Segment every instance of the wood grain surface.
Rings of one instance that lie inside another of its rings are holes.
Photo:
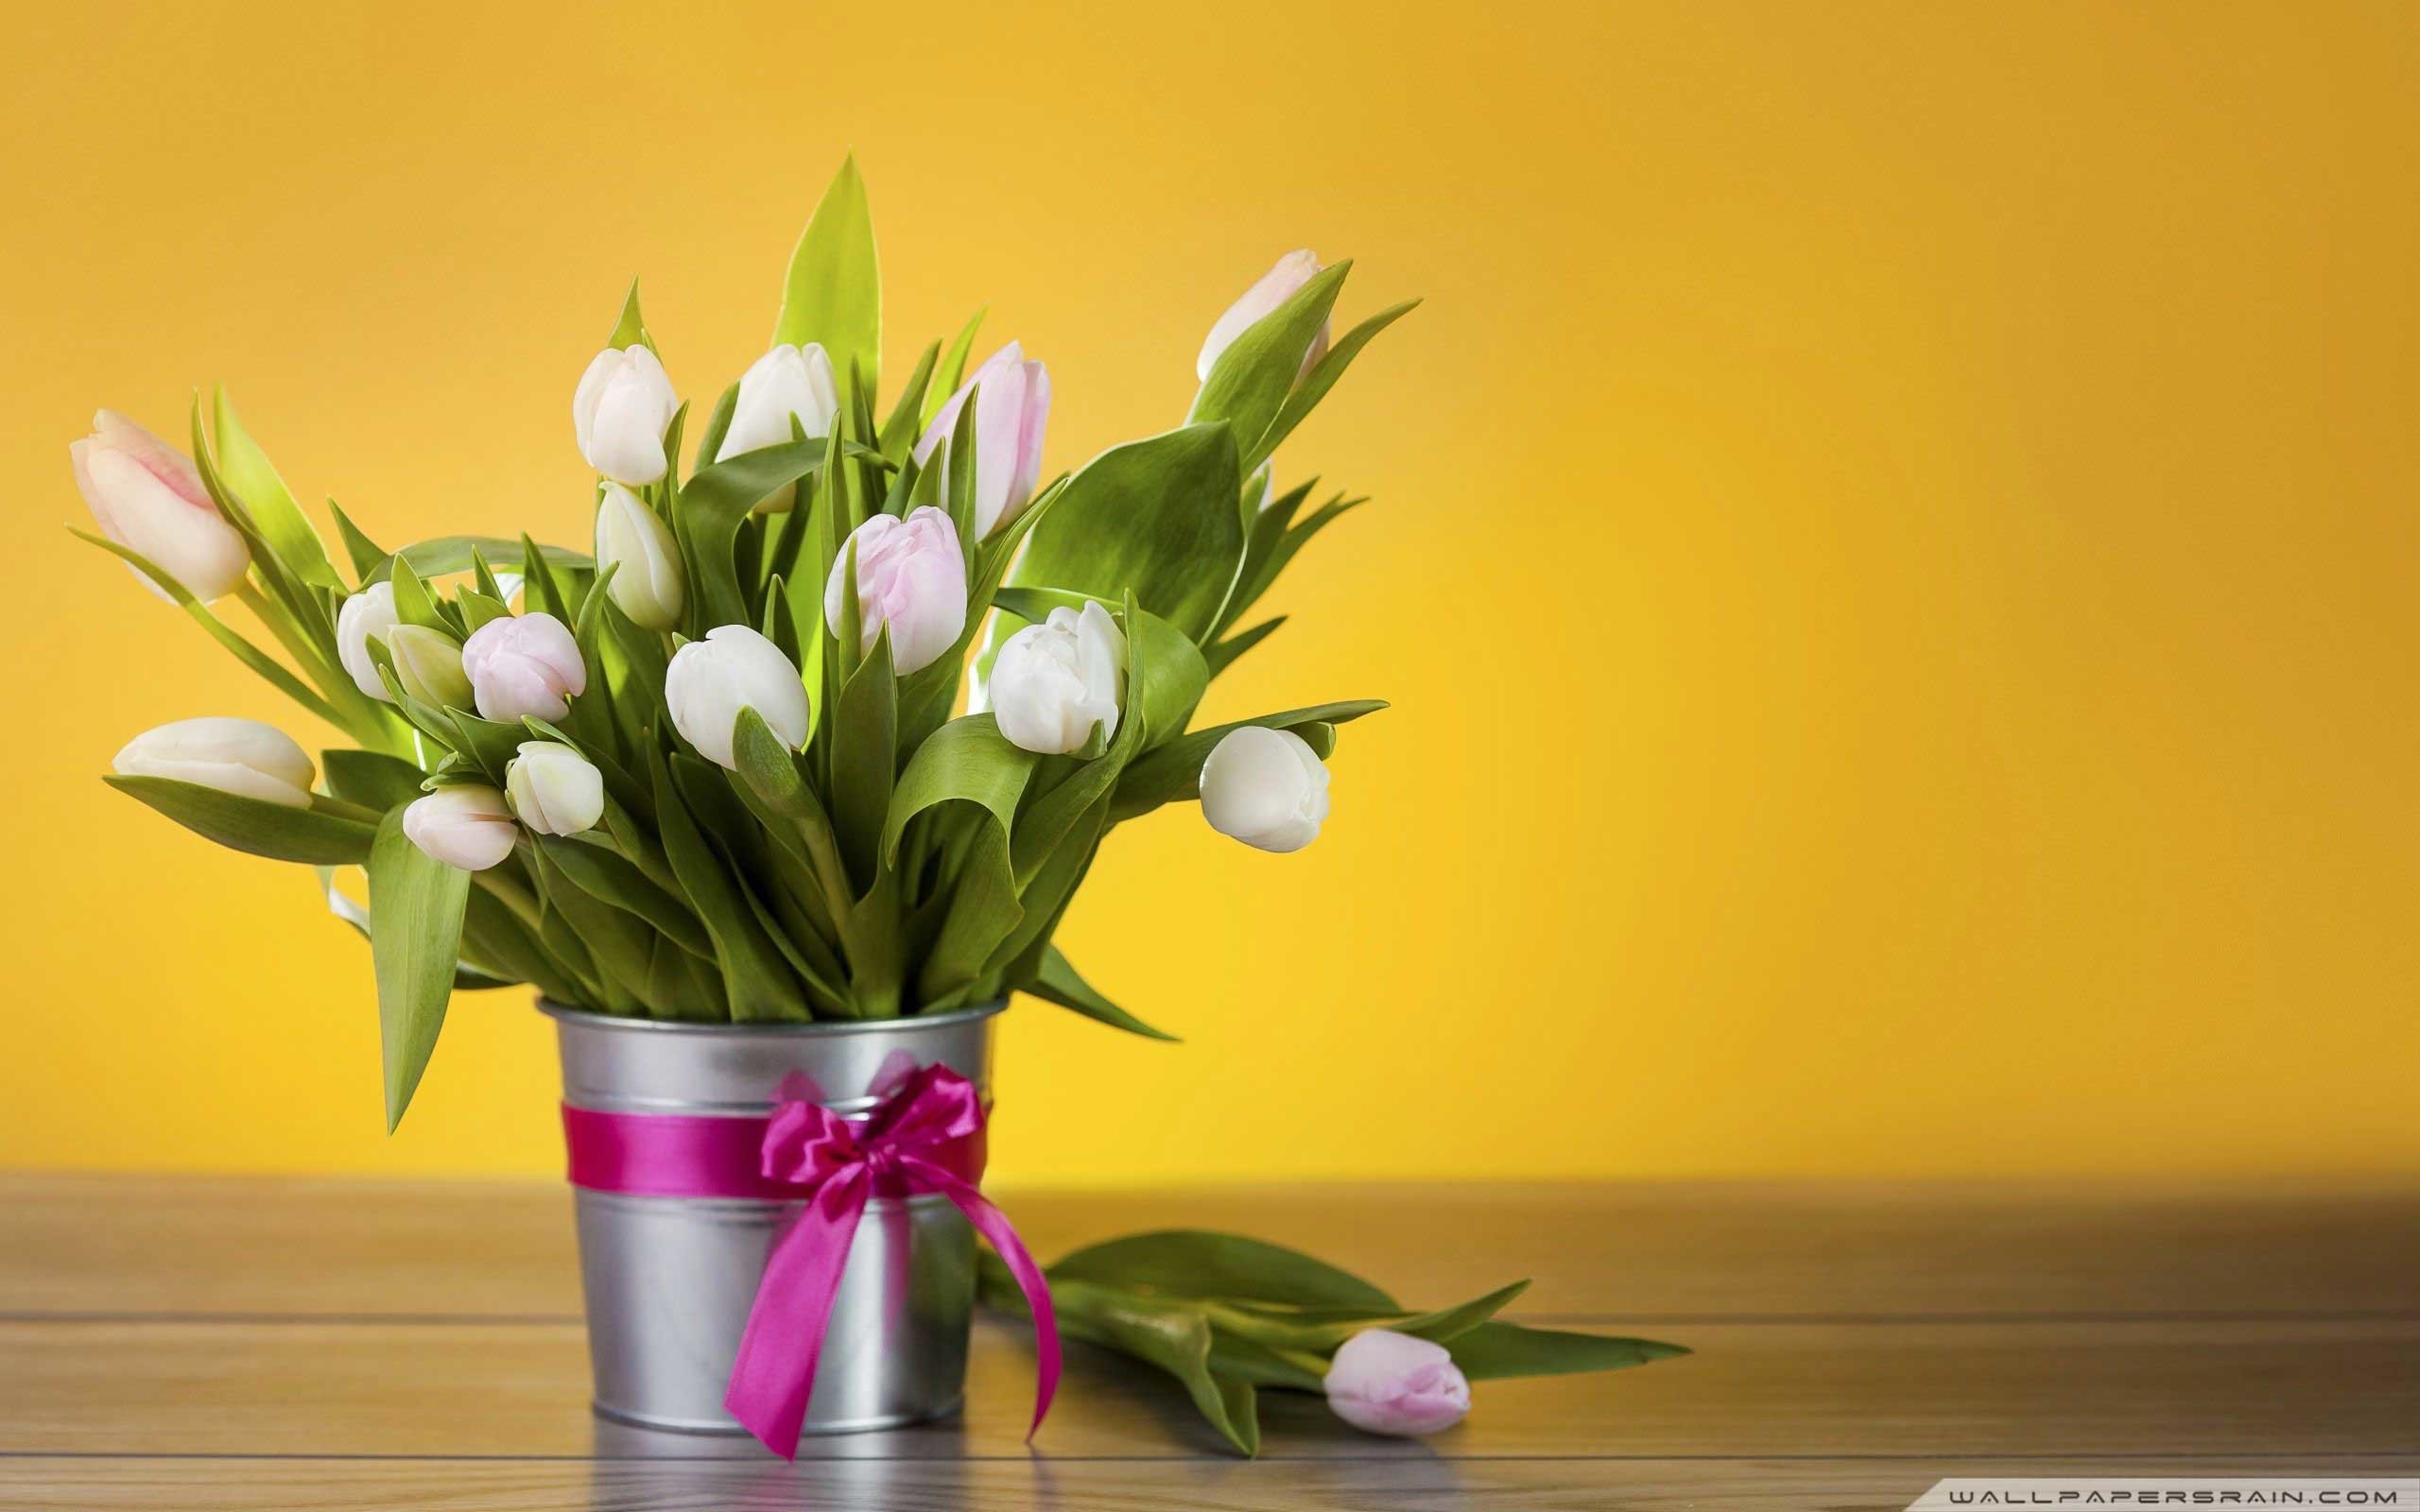
[[[1609,1376],[1484,1383],[1464,1426],[1423,1443],[1375,1439],[1343,1430],[1315,1399],[1270,1394],[1261,1461],[1228,1459],[1163,1377],[1079,1345],[1054,1418],[1032,1446],[1022,1441],[1030,1342],[1009,1323],[978,1325],[965,1417],[927,1429],[809,1440],[794,1468],[745,1442],[647,1434],[592,1418],[565,1196],[545,1185],[0,1175],[0,1507],[82,1508],[1232,1507],[1901,1507],[1941,1476],[1962,1473],[2420,1473],[2420,1194],[2388,1187],[1751,1185],[1461,1188],[1306,1188],[1122,1194],[1006,1194],[1008,1205],[1043,1256],[1109,1233],[1173,1225],[1233,1228],[1312,1248],[1417,1300],[1452,1300],[1524,1273],[1537,1280],[1516,1311],[1525,1319],[1674,1338],[1691,1357]]]

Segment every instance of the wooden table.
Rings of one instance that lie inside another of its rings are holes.
[[[1021,1442],[1032,1366],[1027,1336],[1006,1323],[979,1323],[964,1420],[919,1430],[809,1441],[794,1468],[743,1442],[641,1434],[592,1418],[565,1194],[545,1185],[0,1175],[0,1507],[879,1508],[1413,1507],[1902,1507],[1940,1477],[1958,1474],[2420,1474],[2420,1192],[2409,1187],[1736,1185],[1303,1188],[1115,1195],[1007,1194],[1041,1255],[1112,1233],[1177,1224],[1235,1228],[1306,1246],[1421,1302],[1459,1298],[1529,1273],[1521,1319],[1662,1336],[1695,1348],[1693,1357],[1605,1376],[1483,1383],[1464,1426],[1422,1443],[1349,1433],[1309,1397],[1266,1396],[1262,1459],[1227,1458],[1164,1377],[1076,1345],[1058,1410],[1033,1447]]]

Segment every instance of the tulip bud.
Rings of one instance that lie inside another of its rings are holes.
[[[1306,742],[1289,730],[1245,725],[1220,739],[1202,767],[1199,786],[1203,816],[1218,832],[1261,850],[1281,853],[1301,850],[1316,838],[1329,811],[1329,774]]]
[[[670,630],[680,624],[685,602],[684,568],[673,537],[666,524],[627,488],[609,481],[600,501],[596,528],[596,561],[600,574],[609,567],[618,568],[606,588],[612,602],[634,624],[648,630]]]
[[[294,740],[273,727],[245,718],[201,717],[174,722],[139,734],[114,756],[112,767],[121,775],[173,779],[285,806],[301,808],[310,805],[315,768],[311,758]]]
[[[1347,1423],[1369,1433],[1414,1437],[1436,1433],[1461,1421],[1471,1408],[1468,1383],[1444,1345],[1383,1329],[1366,1329],[1355,1334],[1337,1349],[1323,1382],[1330,1408]]]
[[[377,700],[392,703],[393,699],[371,656],[368,643],[372,639],[386,644],[400,622],[391,581],[379,579],[346,599],[339,611],[336,627],[339,662],[362,693]]]
[[[472,684],[479,715],[492,721],[517,723],[527,716],[550,721],[562,719],[569,710],[569,699],[585,691],[586,668],[572,634],[558,619],[540,610],[519,616],[493,619],[474,631],[461,647],[461,666]]]
[[[1306,248],[1285,254],[1221,316],[1209,332],[1197,362],[1198,380],[1206,383],[1219,356],[1249,328],[1277,309],[1322,269],[1314,252]],[[1304,358],[1303,371],[1314,365],[1327,352],[1330,335],[1329,325],[1323,321]]]
[[[964,628],[968,605],[965,560],[951,517],[935,507],[924,507],[905,517],[875,514],[853,532],[862,633],[861,655],[872,650],[884,626],[889,625],[893,670],[903,676],[922,669],[953,648]],[[840,635],[850,544],[844,544],[828,580],[825,602],[828,627],[836,637]]]
[[[672,659],[666,679],[665,700],[675,728],[703,757],[727,769],[736,769],[733,747],[736,720],[742,708],[753,709],[777,736],[793,750],[804,744],[812,724],[812,710],[799,671],[774,644],[747,626],[730,625],[709,629],[704,640],[683,644]]]
[[[1020,344],[1011,342],[994,354],[937,411],[913,452],[922,466],[952,433],[969,394],[977,392],[974,437],[976,447],[974,524],[979,541],[1016,517],[1030,500],[1037,483],[1051,394],[1047,370],[1042,362],[1024,360]]]
[[[643,486],[663,478],[668,470],[664,439],[680,403],[657,356],[644,345],[634,344],[625,349],[601,351],[586,369],[574,396],[574,419],[579,450],[595,470],[608,478],[627,485]]]
[[[532,741],[519,744],[517,757],[508,765],[506,790],[510,808],[524,825],[536,833],[552,835],[572,835],[595,827],[603,816],[604,794],[600,770],[571,747],[557,742]]]
[[[1120,716],[1119,693],[1126,662],[1126,638],[1098,603],[1087,602],[1080,611],[1062,607],[1051,610],[1045,624],[1028,626],[1009,638],[996,654],[989,680],[989,705],[1004,736],[1020,748],[1042,754],[1066,754],[1083,749],[1098,724],[1104,740],[1115,734]]]
[[[443,786],[407,805],[401,821],[404,834],[425,854],[446,865],[472,871],[488,869],[501,864],[511,852],[519,833],[503,793],[483,785]]]
[[[839,404],[833,367],[821,345],[809,343],[804,346],[777,345],[757,360],[740,379],[732,419],[715,455],[717,461],[793,440],[793,419],[810,439],[828,436],[837,417]],[[794,507],[796,484],[786,484],[754,507],[760,512],[779,514]]]
[[[427,627],[406,624],[396,626],[385,639],[398,680],[406,694],[422,702],[447,708],[469,709],[474,706],[474,688],[464,672],[460,646],[447,634]]]
[[[249,549],[242,536],[218,513],[192,462],[184,455],[122,415],[104,409],[95,415],[93,435],[69,446],[76,483],[105,537],[147,558],[199,601],[213,601],[236,589],[250,565]],[[164,599],[171,596],[138,571],[136,576]]]

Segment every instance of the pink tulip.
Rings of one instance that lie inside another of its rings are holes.
[[[923,466],[951,434],[969,394],[979,389],[974,433],[977,453],[974,520],[978,541],[1016,517],[1030,500],[1038,481],[1051,392],[1046,365],[1024,359],[1019,343],[1011,342],[989,358],[934,416],[913,453]]]
[[[219,515],[191,460],[138,423],[105,408],[95,415],[93,435],[69,446],[76,482],[105,537],[147,558],[195,597],[206,602],[224,596],[240,583],[251,562],[245,539]],[[164,599],[165,591],[138,573],[138,577]]]
[[[462,667],[473,685],[477,712],[488,720],[515,723],[527,716],[551,721],[564,717],[571,698],[583,693],[588,676],[573,635],[558,619],[542,611],[493,619],[472,633],[461,648]]]
[[[1322,269],[1314,252],[1306,248],[1285,254],[1220,317],[1209,332],[1197,361],[1197,379],[1206,383],[1219,356],[1253,325],[1280,307]],[[1305,354],[1302,369],[1306,370],[1327,352],[1330,336],[1329,327],[1324,321]]]
[[[1369,1433],[1403,1436],[1418,1436],[1439,1432],[1461,1421],[1471,1408],[1469,1387],[1446,1348],[1433,1342],[1382,1329],[1368,1329],[1352,1336],[1337,1350],[1323,1383],[1331,1409],[1348,1423]]]
[[[854,532],[862,634],[860,652],[871,652],[884,626],[889,626],[894,672],[904,677],[931,663],[956,644],[966,624],[967,588],[964,556],[951,519],[939,509],[925,506],[902,518],[877,513]],[[848,552],[845,544],[828,581],[825,602],[828,627],[836,637],[840,633],[846,593]]]
[[[464,870],[485,870],[501,864],[511,852],[520,832],[504,792],[482,785],[448,785],[414,800],[405,809],[401,826],[406,838],[432,859]]]

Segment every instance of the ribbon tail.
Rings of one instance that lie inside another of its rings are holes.
[[[1062,1369],[1061,1345],[1046,1279],[1003,1211],[982,1195],[979,1191],[931,1162],[914,1157],[903,1161],[920,1183],[946,1196],[1002,1258],[1024,1295],[1034,1319],[1037,1353],[1037,1391],[1035,1408],[1028,1436],[1028,1441],[1039,1429],[1054,1399]]]
[[[735,1359],[724,1402],[726,1410],[771,1452],[794,1461],[831,1310],[869,1194],[868,1173],[860,1166],[824,1182],[809,1205],[773,1243]]]

